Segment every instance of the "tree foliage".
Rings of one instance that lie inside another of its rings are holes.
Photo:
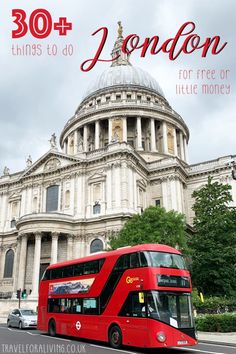
[[[233,200],[230,192],[231,186],[227,184],[222,184],[218,182],[213,182],[210,176],[207,183],[200,190],[194,191],[193,196],[195,200],[193,207],[195,213],[194,224],[194,228],[196,232],[193,236],[190,245],[193,249],[193,283],[198,289],[203,290],[205,294],[212,295],[231,295],[236,292],[236,213],[235,209],[229,207],[229,203]]]
[[[110,247],[113,249],[124,246],[148,243],[160,243],[169,245],[173,247],[178,245],[180,249],[187,249],[186,245],[185,224],[184,215],[176,212],[172,210],[167,212],[164,208],[151,206],[142,212],[144,213],[135,215],[127,221],[118,235],[113,235],[110,240]]]

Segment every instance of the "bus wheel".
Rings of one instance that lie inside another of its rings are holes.
[[[112,348],[116,348],[116,349],[121,347],[122,343],[122,334],[121,329],[117,326],[115,325],[111,327],[109,331],[109,343]]]
[[[48,327],[48,332],[50,336],[54,337],[56,334],[56,324],[54,320],[50,320]]]

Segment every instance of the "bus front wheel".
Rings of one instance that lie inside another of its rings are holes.
[[[56,334],[56,324],[54,320],[50,320],[48,327],[48,332],[50,336],[54,337]]]
[[[117,349],[121,347],[122,343],[122,334],[121,329],[117,326],[115,325],[111,327],[109,331],[109,343],[112,348],[116,348]]]

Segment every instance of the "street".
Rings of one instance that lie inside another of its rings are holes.
[[[144,349],[131,348],[127,347],[120,350],[113,349],[109,347],[104,343],[82,341],[69,337],[50,337],[43,333],[37,330],[31,329],[20,330],[16,328],[7,328],[5,324],[0,324],[0,353],[4,353],[6,354],[11,353],[24,354],[28,353],[32,354],[37,353],[45,354],[47,353],[56,354],[60,353],[71,354],[75,353],[84,354],[82,353],[91,354],[111,354],[118,351],[121,354],[141,354],[149,352]],[[211,343],[201,343],[195,347],[184,348],[158,349],[151,353],[176,354],[191,354],[195,353],[214,354],[235,354],[236,350],[235,346],[220,344],[222,345]]]

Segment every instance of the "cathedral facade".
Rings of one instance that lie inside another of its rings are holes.
[[[193,220],[192,193],[206,182],[209,175],[220,182],[231,184],[234,202],[231,206],[236,206],[236,183],[233,178],[231,163],[236,156],[227,156],[193,165],[188,165],[188,152],[189,130],[181,116],[171,108],[156,80],[148,73],[130,64],[129,57],[120,51],[124,36],[120,29],[112,53],[113,61],[112,66],[105,70],[88,89],[74,115],[66,124],[60,136],[59,147],[54,133],[51,138],[49,151],[33,163],[29,156],[25,170],[12,174],[6,167],[0,179],[0,298],[15,298],[17,289],[26,289],[29,298],[37,300],[39,280],[44,270],[49,264],[83,256],[106,249],[111,233],[119,231],[127,219],[151,205],[159,205],[169,210],[173,209],[186,215],[187,224],[191,225]]]

